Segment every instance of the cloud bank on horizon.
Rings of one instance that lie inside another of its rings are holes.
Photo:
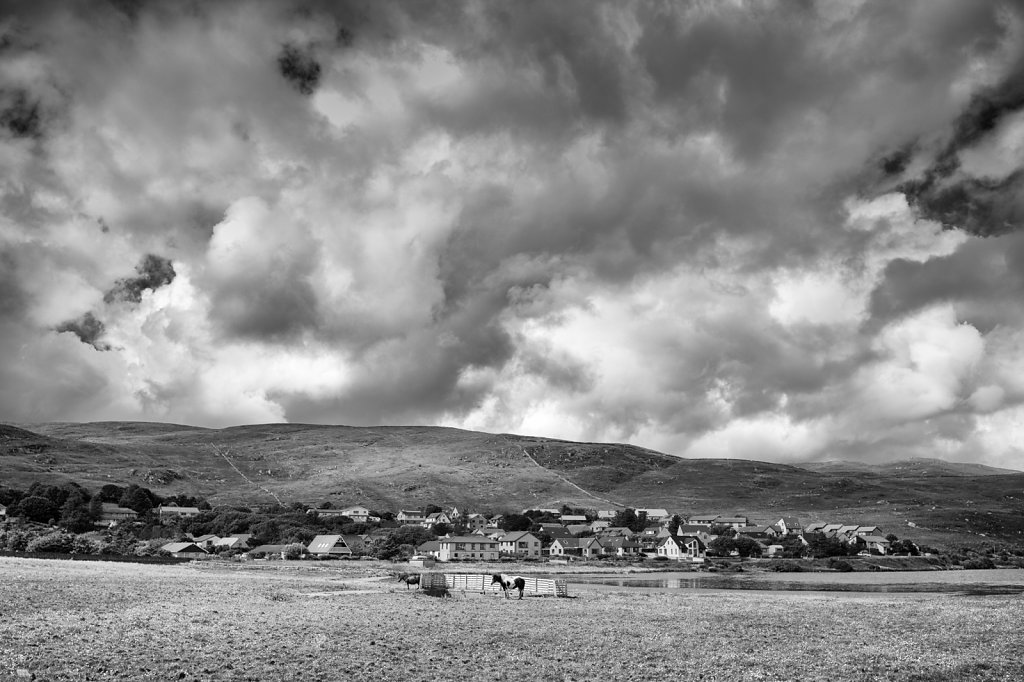
[[[878,460],[927,455],[1024,469],[1024,9],[1011,2],[419,2],[25,3],[0,20],[0,419],[12,422],[150,420],[213,426],[281,421],[350,424],[437,424],[592,441],[626,441],[679,455],[790,461],[832,458]]]

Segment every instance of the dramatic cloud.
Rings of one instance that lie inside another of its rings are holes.
[[[1023,468],[1024,405],[1024,12],[1012,2],[478,2],[221,2],[23,4],[0,21],[0,420],[149,419],[213,425],[276,421],[364,424],[424,423],[590,440],[627,441],[685,456],[787,460],[935,456]]]

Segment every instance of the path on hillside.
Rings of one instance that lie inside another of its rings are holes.
[[[625,508],[623,504],[598,496],[569,480],[559,473],[541,465],[533,457],[522,445],[516,444],[512,444],[516,447],[536,466],[546,472],[557,477],[564,483],[578,490],[589,497],[611,505]]]
[[[283,506],[283,504],[279,497],[272,491],[265,487],[251,480],[229,459],[226,452],[221,451],[216,447],[212,447],[213,451],[224,459],[245,481],[272,496],[278,504]]]

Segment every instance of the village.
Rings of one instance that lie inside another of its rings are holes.
[[[710,556],[793,558],[811,554],[814,547],[829,546],[832,554],[886,555],[894,552],[918,554],[917,545],[886,535],[878,526],[816,521],[803,526],[799,519],[784,516],[761,525],[742,515],[704,514],[683,517],[664,509],[646,508],[589,512],[565,509],[524,509],[521,515],[463,513],[455,506],[437,511],[400,509],[390,526],[378,526],[365,533],[318,534],[306,546],[265,544],[249,548],[251,534],[189,536],[160,548],[175,557],[204,558],[234,548],[242,558],[355,558],[363,555],[375,539],[393,532],[396,528],[421,528],[438,536],[415,545],[409,560],[415,565],[457,561],[491,562],[510,559],[562,562],[586,560],[654,558],[701,565]],[[306,513],[320,518],[344,520],[356,524],[379,524],[390,521],[361,505],[338,509],[308,509]],[[197,507],[162,506],[154,510],[163,524],[198,515]],[[104,518],[131,519],[132,510],[112,507]],[[530,520],[529,529],[521,529],[523,518]]]

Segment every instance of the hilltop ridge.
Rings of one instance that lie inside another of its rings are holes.
[[[327,500],[337,505],[358,504],[385,509],[449,503],[472,509],[510,510],[567,505],[589,508],[662,507],[681,513],[735,512],[766,521],[786,515],[809,521],[832,519],[870,522],[901,534],[911,527],[915,536],[962,534],[967,541],[995,537],[1024,542],[1024,474],[977,465],[922,459],[871,466],[845,462],[790,464],[724,459],[686,459],[627,444],[585,443],[509,434],[492,434],[445,427],[404,426],[364,427],[293,424],[265,424],[213,429],[174,424],[131,422],[0,425],[0,485],[24,487],[37,480],[74,480],[91,489],[107,483],[138,483],[162,494],[184,493],[204,496],[215,504],[255,504],[279,499],[314,504]]]

